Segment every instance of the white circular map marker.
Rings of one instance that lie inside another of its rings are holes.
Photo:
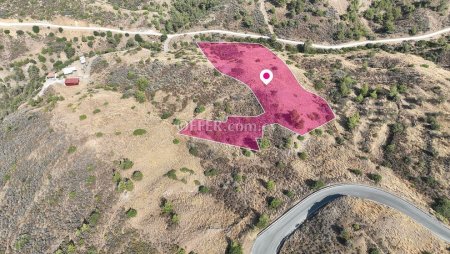
[[[271,82],[273,78],[273,74],[271,70],[267,69],[265,69],[261,71],[260,76],[261,81],[266,85],[267,85]]]

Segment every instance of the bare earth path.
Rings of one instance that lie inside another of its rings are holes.
[[[268,28],[270,33],[273,34],[274,34],[274,31],[272,25],[270,24],[267,12],[265,8],[264,0],[260,0],[259,2],[260,8],[260,10],[264,17],[264,20]]]
[[[66,30],[79,31],[108,31],[125,34],[126,33],[132,35],[136,34],[145,35],[161,36],[162,33],[152,30],[133,30],[131,31],[105,27],[88,26],[90,27],[82,26],[69,26],[40,22],[23,23],[17,22],[0,22],[0,27],[6,28],[11,27],[16,28],[37,26],[55,28],[62,28]],[[397,38],[373,40],[368,40],[344,43],[342,44],[332,45],[312,44],[312,47],[320,49],[337,49],[348,48],[367,45],[370,44],[377,44],[400,43],[406,41],[416,41],[429,39],[450,32],[450,27],[437,31],[415,36]],[[213,33],[228,35],[237,37],[262,38],[270,38],[267,36],[222,30],[204,30],[200,31],[173,34],[167,34],[168,38],[164,44],[164,51],[168,50],[169,41],[173,38],[177,37],[198,35],[203,34],[215,34]],[[276,40],[280,42],[293,45],[302,44],[305,42],[278,38]]]

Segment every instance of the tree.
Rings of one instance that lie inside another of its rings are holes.
[[[435,199],[435,201],[432,205],[432,208],[438,213],[448,219],[450,219],[450,201],[448,198],[444,197],[440,197],[440,198]]]
[[[137,34],[136,34],[134,38],[136,42],[141,43],[144,41],[144,40],[141,35]]]
[[[66,55],[67,58],[72,58],[75,54],[75,49],[72,47],[68,45],[68,46],[65,47],[64,51]]]
[[[166,41],[168,37],[167,34],[163,34],[162,36],[161,34],[160,41],[162,42]]]
[[[33,26],[32,28],[33,32],[37,34],[37,32],[38,34],[40,30],[39,26]]]
[[[305,44],[298,44],[298,46],[299,52],[306,53],[312,53],[313,51],[312,44],[311,40],[307,40],[303,43]]]

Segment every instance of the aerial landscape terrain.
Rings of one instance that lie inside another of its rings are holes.
[[[0,253],[143,253],[210,254],[339,253],[450,253],[450,2],[446,0],[192,0],[121,1],[113,0],[47,1],[0,0]]]

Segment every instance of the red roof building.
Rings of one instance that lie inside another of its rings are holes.
[[[65,85],[68,86],[72,86],[79,85],[80,79],[78,78],[69,78],[65,79]]]

